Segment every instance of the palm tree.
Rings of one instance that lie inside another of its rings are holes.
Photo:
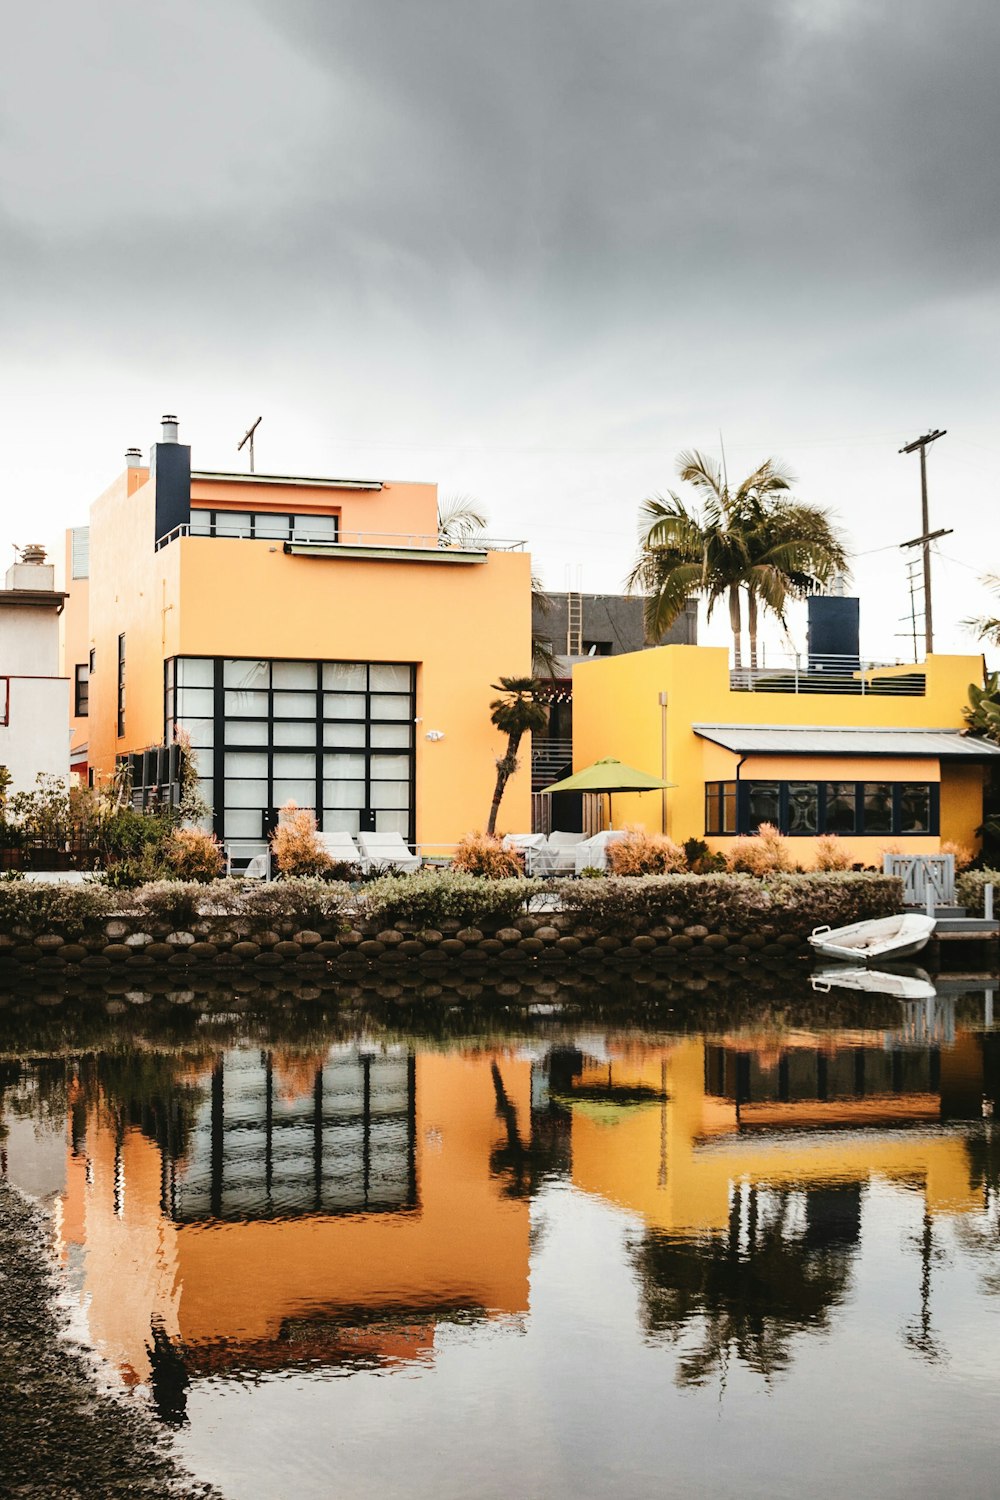
[[[984,640],[995,646],[1000,646],[1000,617],[977,617],[964,620],[964,626],[974,632],[979,639]],[[1000,575],[988,575],[981,581],[1000,595]]]
[[[742,665],[742,593],[746,592],[752,666],[756,665],[758,611],[762,605],[784,622],[788,602],[821,588],[848,565],[842,540],[826,511],[785,498],[793,482],[793,475],[774,460],[768,458],[733,490],[714,462],[696,450],[678,455],[678,474],[704,497],[701,508],[689,508],[677,494],[647,499],[640,509],[640,551],[626,583],[630,591],[644,591],[647,639],[657,641],[682,611],[690,593],[700,593],[707,601],[709,618],[720,599],[727,599],[737,668]]]
[[[540,684],[532,677],[501,677],[493,687],[501,696],[490,703],[491,722],[508,740],[506,753],[496,761],[497,778],[487,828],[489,835],[495,834],[499,806],[507,783],[518,767],[517,754],[521,740],[526,733],[539,732],[546,727],[547,712],[536,696]]]

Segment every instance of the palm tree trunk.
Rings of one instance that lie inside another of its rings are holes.
[[[734,639],[734,667],[738,671],[742,668],[742,629],[741,606],[738,585],[731,585],[729,589],[729,603],[730,621]]]
[[[507,782],[517,769],[517,753],[521,738],[521,734],[509,736],[507,750],[504,756],[497,760],[497,778],[486,832],[490,835],[495,834],[499,808]]]
[[[756,597],[752,590],[748,590],[747,615],[751,670],[756,669],[758,664],[757,640],[758,628],[758,610]]]

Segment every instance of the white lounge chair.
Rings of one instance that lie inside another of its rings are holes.
[[[316,839],[321,849],[334,861],[353,864],[362,869],[366,867],[366,862],[355,844],[352,835],[343,831],[317,832]]]
[[[591,868],[606,870],[608,865],[607,854],[607,844],[625,838],[625,830],[606,830],[578,844],[574,850],[575,872],[578,876],[584,869]]]
[[[558,875],[569,875],[575,873],[575,850],[586,840],[585,833],[555,830],[549,834],[545,854],[545,866],[539,873]]]
[[[414,872],[420,869],[422,862],[420,857],[409,849],[398,832],[387,833],[363,832],[358,834],[358,842],[362,853],[369,866],[385,866],[404,873]]]

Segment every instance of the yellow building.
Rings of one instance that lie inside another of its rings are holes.
[[[770,822],[797,841],[796,860],[806,868],[815,862],[815,838],[824,832],[840,835],[856,861],[879,865],[886,846],[911,854],[936,853],[947,839],[978,848],[975,830],[983,821],[983,777],[1000,748],[961,734],[969,684],[984,681],[981,656],[931,655],[925,663],[903,668],[850,668],[825,675],[817,662],[790,671],[731,673],[726,649],[677,645],[584,663],[574,669],[574,769],[609,755],[656,775],[665,764],[667,780],[676,786],[667,794],[665,819],[660,793],[614,797],[614,825],[638,824],[678,839],[705,838],[712,849],[724,851],[734,836]]]
[[[436,485],[376,480],[318,479],[193,471],[174,418],[166,418],[147,468],[131,449],[126,470],[90,508],[88,597],[72,586],[65,639],[75,655],[68,672],[89,661],[87,719],[90,767],[97,781],[108,778],[121,758],[130,754],[134,787],[165,789],[176,780],[177,757],[165,753],[177,730],[186,730],[217,834],[245,856],[261,848],[280,806],[290,799],[313,810],[325,831],[396,831],[422,845],[449,844],[486,821],[501,741],[489,721],[489,704],[497,676],[530,673],[530,559],[518,543],[445,544],[438,536]],[[527,775],[513,779],[503,812],[511,827],[529,826],[530,786]]]

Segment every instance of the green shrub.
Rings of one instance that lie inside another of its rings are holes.
[[[235,912],[246,916],[262,928],[292,920],[301,928],[320,926],[337,918],[354,894],[349,884],[333,882],[322,877],[290,876],[271,883],[240,882],[237,889]]]
[[[744,935],[769,927],[804,938],[818,925],[838,926],[899,911],[902,904],[902,883],[896,878],[862,872],[808,875],[780,874],[763,880],[746,874],[652,876],[639,879],[613,877],[597,880],[561,881],[555,886],[565,911],[577,914],[595,928],[610,929],[628,923],[642,927],[656,925],[677,917],[686,925],[703,925],[711,931]]]
[[[445,920],[458,920],[469,926],[509,924],[524,913],[526,900],[539,889],[539,883],[522,879],[483,880],[460,870],[384,877],[365,887],[359,898],[359,908],[364,916],[388,926],[400,921],[433,928]]]
[[[994,885],[994,914],[1000,919],[1000,870],[986,868],[977,870],[965,870],[957,878],[957,893],[958,903],[966,907],[971,916],[982,916],[984,912],[984,896],[986,884]]]
[[[68,939],[77,938],[97,924],[111,912],[114,903],[108,891],[96,884],[51,883],[21,880],[0,883],[0,931],[31,938],[42,933],[54,933]]]
[[[201,912],[203,903],[208,904],[209,893],[213,889],[202,882],[169,879],[146,884],[136,891],[133,899],[129,904],[142,915],[152,920],[167,923],[175,929],[187,928],[197,919]]]

